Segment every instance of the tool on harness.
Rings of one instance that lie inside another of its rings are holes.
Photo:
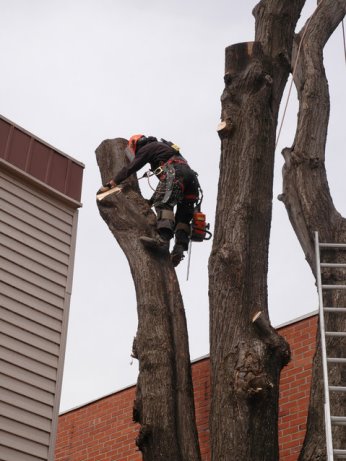
[[[195,208],[193,215],[191,226],[190,240],[189,242],[188,255],[187,276],[186,280],[190,279],[189,278],[190,264],[191,260],[192,244],[194,242],[202,242],[205,240],[210,240],[213,234],[209,230],[210,224],[206,222],[206,214],[202,213],[200,208],[201,200]]]
[[[165,144],[171,147],[177,151],[178,152],[180,152],[180,147],[174,143],[170,141],[168,141],[162,138],[160,138],[160,141]]]
[[[212,236],[211,232],[209,230],[210,224],[206,222],[206,215],[200,211],[200,207],[198,205],[195,209],[193,215],[191,229],[191,234],[190,239],[194,242],[201,242],[205,240],[210,240]]]
[[[203,200],[203,192],[197,179],[198,183],[198,187],[200,194],[200,198],[195,207],[192,220],[191,227],[190,239],[189,243],[188,254],[187,275],[186,279],[188,282],[189,276],[191,259],[192,247],[192,242],[201,242],[205,240],[211,240],[212,234],[209,230],[210,224],[206,222],[206,216],[201,210],[201,204]]]
[[[198,180],[198,176],[196,172],[196,178],[198,183],[198,187],[200,195],[200,199],[197,202],[195,206],[193,215],[192,219],[191,228],[190,240],[196,242],[201,242],[205,240],[210,240],[213,234],[209,230],[210,224],[206,222],[206,216],[201,210],[201,206],[203,199],[203,191]]]
[[[164,179],[166,187],[164,192],[162,193],[163,197],[160,201],[161,204],[164,204],[168,202],[172,194],[175,180],[176,172],[174,166],[176,164],[187,164],[187,161],[180,155],[173,155],[169,160],[162,164],[153,171],[153,174],[157,176],[161,182]]]

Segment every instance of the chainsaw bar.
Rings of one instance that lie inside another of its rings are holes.
[[[106,191],[96,195],[97,200],[100,201],[104,198],[114,193],[118,193],[121,192],[122,188],[120,187],[114,187]]]

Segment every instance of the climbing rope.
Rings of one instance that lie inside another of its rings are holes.
[[[346,46],[345,33],[344,22],[342,19],[342,26],[343,42],[344,49],[345,65],[346,63]]]
[[[153,188],[150,182],[150,177],[155,175],[155,172],[153,172],[150,170],[146,171],[140,178],[137,179],[140,180],[144,178],[147,178],[148,184],[150,188],[154,191],[155,191],[155,188]]]
[[[301,48],[303,42],[309,25],[313,17],[317,11],[323,1],[321,0],[318,4],[315,10],[309,19],[304,30],[302,37],[299,44],[297,53],[293,69],[291,82],[289,88],[288,94],[287,96],[283,114],[281,122],[279,127],[278,134],[276,139],[275,148],[276,149],[278,144],[282,129],[285,118],[288,105],[295,76],[299,57]],[[346,46],[345,33],[344,22],[342,19],[342,26],[343,42],[345,62],[346,64]]]
[[[282,129],[285,118],[288,105],[295,76],[299,57],[302,44],[304,40],[307,30],[312,19],[318,9],[323,1],[324,0],[321,0],[321,1],[317,6],[315,10],[309,19],[303,32],[298,48],[296,58],[294,63],[291,81],[285,105],[284,110],[279,129],[275,145],[275,151],[278,144]]]

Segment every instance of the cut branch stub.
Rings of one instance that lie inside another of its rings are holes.
[[[218,124],[217,129],[218,134],[220,138],[221,139],[226,136],[230,135],[234,127],[234,125],[230,119],[226,120],[223,120]]]
[[[225,87],[224,91],[221,97],[222,106],[221,121],[217,128],[220,139],[229,138],[234,135],[235,130],[239,125],[243,108],[250,103],[249,97],[252,101],[252,95],[258,92],[258,98],[267,99],[270,101],[271,88],[273,79],[270,74],[271,68],[268,61],[263,53],[260,42],[245,42],[229,46],[225,51],[225,73],[224,77]]]
[[[96,150],[96,157],[100,172],[103,185],[111,179],[129,162],[124,152],[128,142],[125,138],[117,138],[116,139],[104,140]],[[138,182],[136,177],[133,175],[126,180],[126,183],[139,192]]]
[[[291,354],[289,345],[285,339],[280,335],[277,332],[271,325],[268,317],[261,311],[258,311],[254,316],[252,320],[254,326],[256,327],[257,331],[262,339],[269,347],[275,351],[282,362],[282,367],[288,364],[291,358]]]
[[[242,43],[234,44],[226,48],[225,53],[225,75],[229,78],[237,75],[247,69],[250,60],[256,59],[263,60],[263,54],[262,47],[260,42],[244,42]]]
[[[129,260],[130,264],[135,263],[135,255],[142,251],[143,256],[147,255],[139,245],[139,237],[142,235],[154,235],[156,230],[156,217],[141,195],[136,176],[132,175],[121,184],[121,192],[107,196],[97,203],[101,216],[107,223]],[[129,161],[124,152],[127,142],[125,139],[117,138],[116,139],[103,141],[96,150],[96,157],[102,179],[102,183],[106,183],[118,173]],[[125,251],[131,249],[131,251]]]

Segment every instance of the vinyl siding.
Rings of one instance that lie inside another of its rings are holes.
[[[5,170],[0,172],[0,341],[0,440],[0,459],[10,461],[53,460],[54,438],[60,391],[68,309],[71,286],[73,259],[77,217],[76,207],[70,207],[51,194],[45,194],[43,188],[37,188]]]

